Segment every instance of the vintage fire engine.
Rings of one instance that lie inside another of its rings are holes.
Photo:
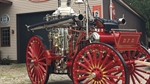
[[[150,62],[150,54],[145,47],[140,44],[140,38],[141,32],[139,32],[135,29],[120,29],[117,27],[121,24],[125,24],[126,22],[124,18],[121,18],[113,20],[108,20],[97,17],[90,16],[88,0],[77,0],[73,2],[70,0],[59,0],[60,5],[56,11],[51,15],[46,14],[46,21],[39,23],[31,25],[26,25],[28,30],[32,32],[33,31],[40,31],[41,29],[45,29],[49,32],[48,36],[50,45],[49,44],[50,49],[47,49],[42,38],[38,35],[31,37],[28,43],[26,51],[26,63],[28,74],[32,83],[35,84],[43,84],[47,83],[50,74],[67,74],[73,82],[75,84],[150,84],[150,71],[147,69],[150,65],[149,60]],[[72,8],[71,3],[80,4],[85,4],[85,14],[81,14],[75,13]]]

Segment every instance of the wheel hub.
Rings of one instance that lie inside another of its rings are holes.
[[[38,65],[38,61],[37,58],[33,58],[35,59],[31,60],[31,63],[35,63],[34,64],[36,67]]]
[[[135,66],[133,62],[129,62],[128,64],[127,62],[127,66],[129,73],[130,74],[134,73],[135,69]]]
[[[103,75],[102,71],[99,69],[94,69],[92,73],[91,72],[91,77],[97,81],[102,79]]]

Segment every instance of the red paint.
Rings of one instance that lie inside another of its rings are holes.
[[[115,7],[113,2],[112,5],[112,19],[115,19],[116,17],[116,12]]]
[[[98,6],[93,6],[93,11],[94,15],[93,13],[94,17],[101,17],[102,19],[102,9],[101,5],[96,5]]]

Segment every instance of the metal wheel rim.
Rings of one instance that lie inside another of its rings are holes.
[[[75,84],[119,84],[117,83],[127,84],[128,79],[127,78],[128,74],[126,69],[126,65],[123,59],[122,59],[120,54],[111,47],[107,45],[101,43],[99,44],[92,44],[85,47],[80,51],[79,52],[75,58],[73,64],[73,79]],[[98,50],[99,51],[101,51],[97,53],[94,52]],[[93,59],[91,55],[91,54],[93,54]],[[98,55],[97,54],[100,53],[98,58]],[[92,51],[89,49],[93,49]],[[112,55],[109,55],[110,54]]]
[[[26,64],[28,73],[28,77],[29,76],[32,83],[35,84],[45,84],[47,81],[49,77],[48,72],[48,65],[47,67],[46,63],[45,48],[43,43],[41,37],[37,36],[34,36],[29,40],[26,52]]]

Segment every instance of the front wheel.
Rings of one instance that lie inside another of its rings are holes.
[[[123,58],[122,57],[115,49],[108,45],[103,43],[98,43],[100,44],[91,44],[85,47],[80,51],[79,52],[75,58],[74,57],[73,67],[72,72],[73,70],[73,78],[74,84],[127,84],[128,82],[128,74],[127,70],[126,65]]]

